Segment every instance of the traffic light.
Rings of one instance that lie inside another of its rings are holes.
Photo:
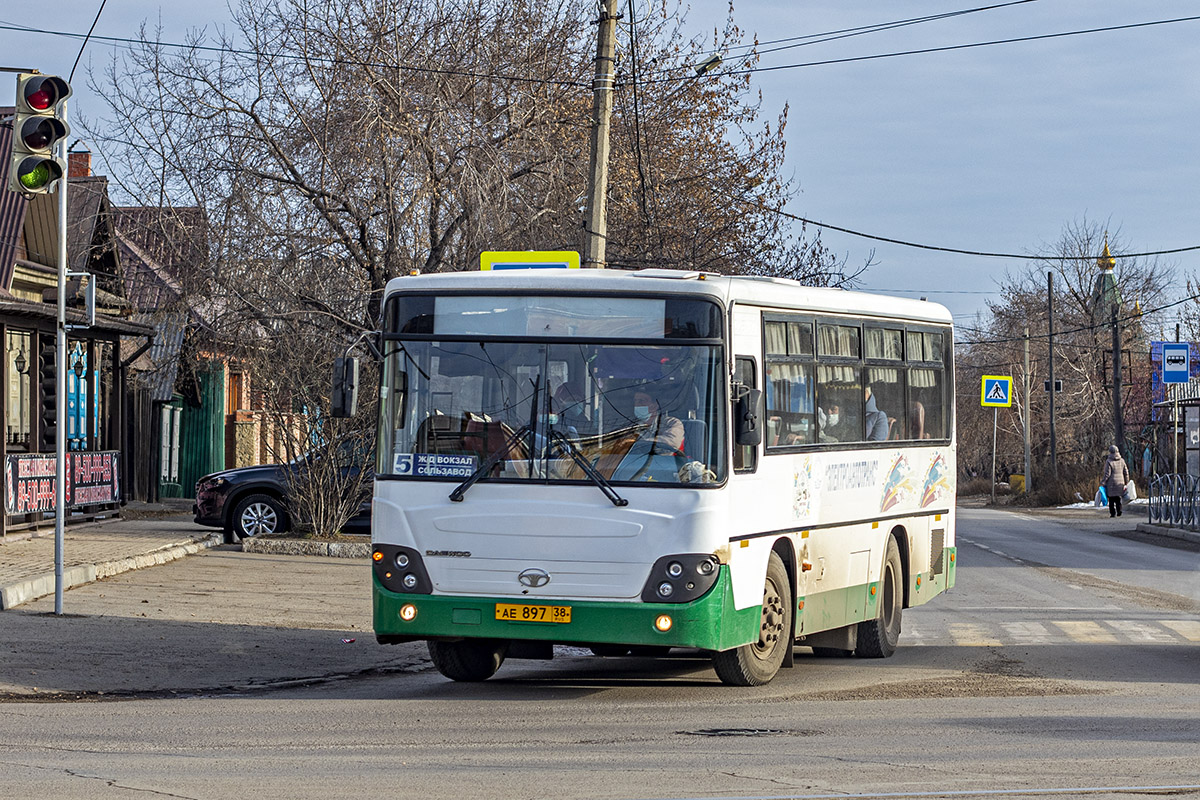
[[[63,118],[65,114],[62,104],[72,93],[70,85],[59,77],[22,73],[17,78],[16,115],[14,119],[9,189],[26,194],[45,193],[60,179],[66,175],[67,166],[64,160],[54,155],[55,145],[69,135],[69,128]]]
[[[51,337],[48,341],[43,341],[40,347],[38,368],[41,387],[41,442],[43,451],[55,451],[57,442],[57,375],[55,367],[56,355],[56,341]]]

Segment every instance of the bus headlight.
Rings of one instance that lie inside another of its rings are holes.
[[[711,554],[676,554],[662,557],[655,562],[642,592],[642,601],[655,602],[686,603],[701,597],[713,587],[719,574],[717,558]]]
[[[372,552],[373,568],[376,578],[385,589],[394,592],[408,594],[432,594],[432,584],[420,555],[415,549],[396,545],[376,544]]]

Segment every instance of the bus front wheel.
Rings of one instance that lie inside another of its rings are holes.
[[[764,588],[759,637],[757,641],[726,651],[716,653],[713,658],[714,669],[723,683],[739,686],[756,686],[768,683],[778,671],[789,648],[793,646],[791,635],[793,606],[787,570],[779,556],[772,551],[769,558]]]
[[[495,640],[468,639],[452,642],[428,641],[428,649],[431,660],[437,670],[444,676],[453,680],[463,682],[481,682],[493,676],[504,661],[507,650],[507,644]]]
[[[884,658],[892,656],[897,647],[901,630],[901,618],[903,602],[902,567],[899,551],[895,538],[889,536],[880,584],[880,595],[877,618],[860,623],[857,635],[856,656],[868,658]]]

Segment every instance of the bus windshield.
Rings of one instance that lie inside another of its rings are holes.
[[[508,341],[459,335],[451,339],[387,340],[381,406],[378,476],[463,481],[491,459],[493,463],[479,479],[509,481],[589,482],[595,479],[580,462],[581,455],[602,478],[615,484],[720,484],[726,475],[724,385],[720,344],[560,343],[549,341]]]

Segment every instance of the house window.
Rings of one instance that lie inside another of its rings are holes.
[[[9,330],[6,341],[8,386],[6,429],[6,442],[9,450],[28,450],[31,430],[30,409],[31,373],[36,372],[38,367],[36,355],[31,352],[31,337],[29,332]]]

